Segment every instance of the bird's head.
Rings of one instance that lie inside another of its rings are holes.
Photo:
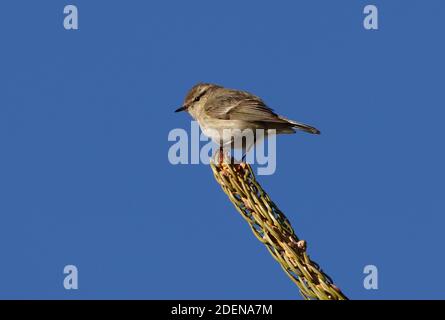
[[[214,84],[204,83],[199,83],[191,88],[187,94],[184,100],[183,106],[174,111],[176,112],[187,111],[193,116],[197,113],[196,112],[202,108],[206,102],[208,95],[212,90],[216,88],[220,88],[221,87]]]

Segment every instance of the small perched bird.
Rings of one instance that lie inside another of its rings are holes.
[[[174,112],[187,111],[198,122],[204,134],[211,138],[215,143],[222,147],[230,143],[232,147],[237,134],[228,135],[223,130],[237,132],[247,129],[251,129],[255,134],[256,129],[263,129],[267,132],[268,129],[274,129],[277,134],[291,134],[299,130],[314,134],[320,134],[319,130],[309,125],[290,120],[277,114],[270,108],[258,97],[250,93],[238,90],[228,89],[218,85],[206,83],[199,83],[192,88],[188,93],[182,106]],[[248,151],[252,145],[248,146],[242,146],[244,150]],[[257,142],[256,136],[255,136],[253,144]]]

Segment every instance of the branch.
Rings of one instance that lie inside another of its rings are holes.
[[[250,165],[244,163],[238,164],[222,163],[218,164],[210,163],[212,168],[215,178],[236,208],[248,223],[254,234],[265,246],[290,278],[299,288],[302,295],[305,299],[328,300],[344,300],[348,298],[333,283],[330,277],[323,272],[319,265],[310,259],[306,252],[307,242],[299,239],[295,233],[289,221],[286,217],[272,201],[256,180]]]

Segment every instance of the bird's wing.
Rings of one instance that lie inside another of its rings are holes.
[[[276,122],[282,123],[286,121],[278,117],[271,108],[270,108],[259,98],[246,92],[233,90],[224,94],[214,95],[208,99],[204,107],[205,112],[209,117],[225,120],[243,120],[247,121]]]

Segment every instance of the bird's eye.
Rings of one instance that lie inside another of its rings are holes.
[[[198,102],[200,100],[201,96],[197,96],[194,100],[194,102]]]

